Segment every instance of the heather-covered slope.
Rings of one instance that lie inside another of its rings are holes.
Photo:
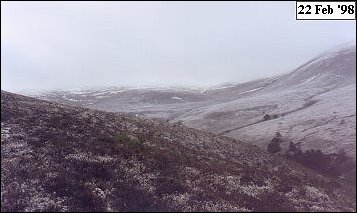
[[[278,156],[270,155],[258,147],[225,137],[218,137],[213,134],[162,121],[68,106],[39,100],[2,91],[1,100],[1,211],[138,211],[196,211],[200,210],[219,211],[355,211],[355,198],[341,181],[320,175],[298,164],[286,160]]]

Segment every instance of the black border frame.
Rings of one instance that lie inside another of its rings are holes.
[[[316,20],[349,20],[354,21],[352,20],[356,21],[356,1],[295,1],[295,20],[313,20],[311,21]],[[313,2],[342,2],[340,3],[345,2],[354,2],[355,6],[355,18],[353,19],[297,19],[297,3],[300,2],[308,2],[306,3]]]

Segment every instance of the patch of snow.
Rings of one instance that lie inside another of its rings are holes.
[[[172,99],[181,100],[183,99],[179,97],[172,97]]]
[[[70,91],[71,94],[76,95],[84,95],[90,93],[88,91],[78,90],[74,90]]]
[[[281,74],[280,76],[276,76],[276,77],[269,78],[259,83],[262,84],[269,84],[281,78],[282,76]]]
[[[108,91],[103,91],[105,92],[101,91],[103,92],[98,92],[92,95],[95,96],[101,96],[105,94],[108,94]]]
[[[224,86],[211,87],[212,90],[218,90],[225,89],[237,86],[235,85],[222,85]]]
[[[109,94],[114,94],[121,93],[125,90],[119,90],[115,91],[108,91]]]
[[[69,98],[67,98],[67,100],[72,101],[79,101],[74,99]]]
[[[314,80],[318,75],[315,75],[311,77],[303,82],[299,84],[299,87],[304,85]]]
[[[241,94],[243,94],[250,93],[261,89],[264,87],[259,87],[257,88],[243,92],[239,93]]]
[[[63,95],[62,98],[66,100],[73,101],[78,101],[80,100],[76,100],[71,98],[67,98],[66,95]]]

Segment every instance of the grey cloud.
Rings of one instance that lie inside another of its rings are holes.
[[[12,91],[35,89],[76,88],[93,86],[160,85],[207,86],[231,81],[240,82],[277,74],[289,71],[314,56],[337,45],[348,42],[355,42],[355,21],[295,21],[295,2],[73,2],[2,2],[1,21],[1,88]]]

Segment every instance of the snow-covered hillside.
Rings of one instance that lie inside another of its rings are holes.
[[[202,90],[195,89],[155,88],[111,88],[98,90],[76,91],[57,91],[36,96],[43,99],[109,111],[118,112],[129,112],[134,114],[167,119],[171,122],[182,121],[185,125],[210,131],[216,134],[229,136],[265,147],[274,136],[276,131],[281,132],[286,142],[290,141],[300,143],[303,149],[320,149],[326,152],[337,152],[340,148],[355,156],[356,151],[356,46],[331,51],[314,58],[291,72],[286,74],[239,84],[231,83]],[[267,114],[270,119],[263,119]]]

